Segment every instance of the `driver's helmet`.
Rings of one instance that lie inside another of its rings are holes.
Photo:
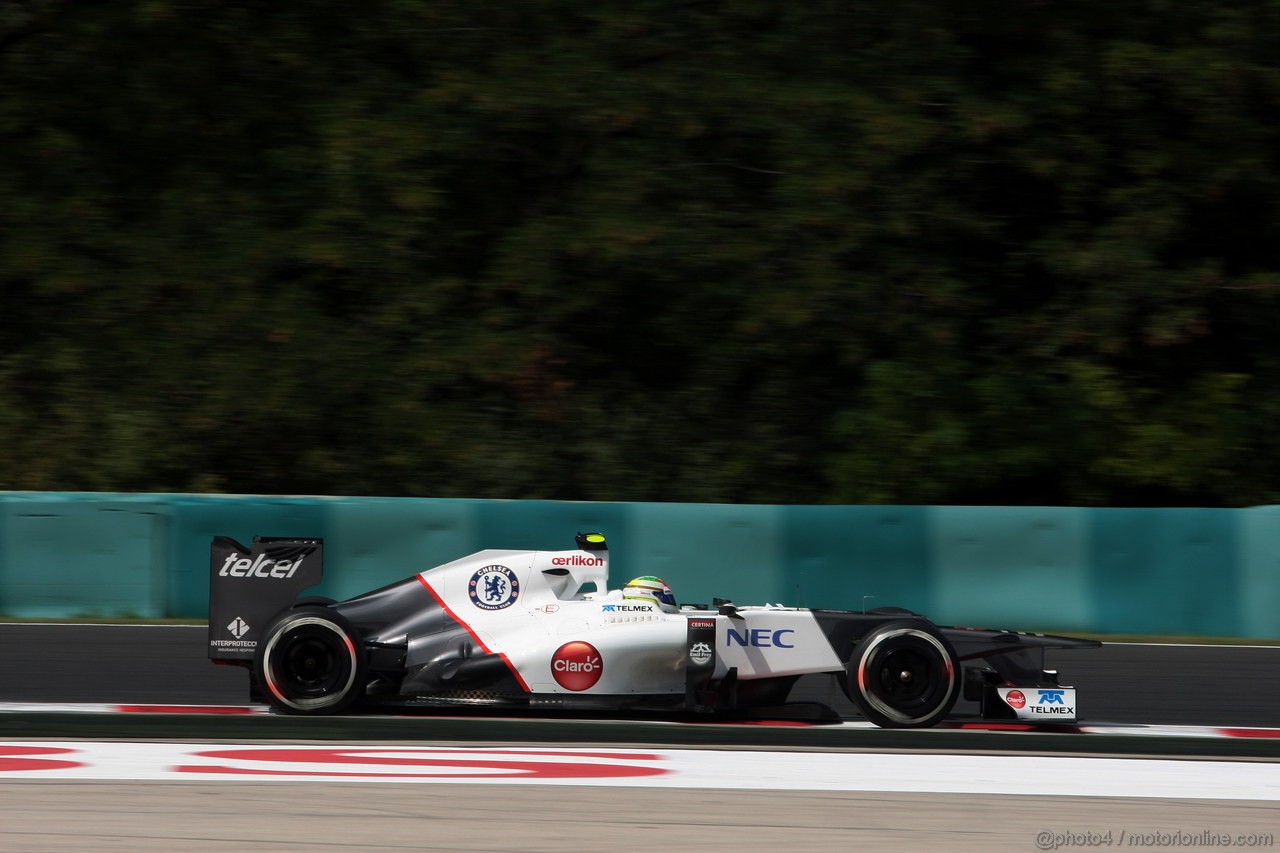
[[[679,611],[671,588],[659,578],[651,576],[643,576],[634,579],[627,583],[623,590],[623,600],[647,601],[656,604],[663,612],[674,613]]]

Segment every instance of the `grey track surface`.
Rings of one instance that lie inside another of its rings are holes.
[[[239,668],[213,666],[206,658],[206,628],[185,626],[110,626],[23,624],[0,624],[0,702],[88,702],[178,704],[243,704],[247,699],[247,674]],[[1078,687],[1083,722],[1104,723],[1248,726],[1280,726],[1280,646],[1196,646],[1109,644],[1099,649],[1050,651],[1047,664],[1060,670],[1064,683]],[[857,712],[825,676],[802,680],[795,697],[828,703],[841,713],[852,716]]]
[[[1148,832],[1223,833],[1276,832],[1274,803],[1259,802],[905,794],[694,791],[630,788],[410,785],[406,784],[180,783],[0,782],[0,849],[18,851],[431,851],[618,851],[831,851],[840,849],[914,851],[1035,851],[1040,832]]]
[[[0,781],[0,850],[29,851],[398,851],[735,850],[829,851],[840,848],[913,851],[1036,850],[1038,833],[1171,832],[1276,832],[1274,802],[944,795],[891,793],[716,791],[629,788],[313,783],[160,783]],[[205,629],[184,627],[5,625],[0,625],[0,701],[180,704],[243,704],[247,677],[242,670],[211,666],[205,658]],[[1060,653],[1048,662],[1081,690],[1082,705],[1090,722],[1280,726],[1279,648],[1114,645],[1098,650]],[[802,685],[806,698],[829,701],[843,713],[852,710],[828,684],[816,680]]]

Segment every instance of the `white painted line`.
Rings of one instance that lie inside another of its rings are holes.
[[[120,709],[116,705],[93,703],[0,703],[0,713],[12,712],[23,713],[118,713]]]
[[[0,742],[0,779],[88,780],[366,782],[576,785],[705,789],[941,793],[1280,801],[1280,763],[1065,757],[941,755],[700,750],[662,750],[509,747],[497,748],[380,746],[367,744],[309,745],[81,742]]]

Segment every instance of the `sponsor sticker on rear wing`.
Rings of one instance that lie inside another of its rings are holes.
[[[273,616],[288,606],[303,590],[320,582],[323,574],[323,542],[317,538],[291,538],[255,537],[252,546],[247,548],[229,537],[215,536],[211,544],[210,572],[209,658],[216,660],[251,660],[255,653],[259,636]]]

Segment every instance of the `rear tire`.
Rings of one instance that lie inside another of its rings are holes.
[[[290,606],[291,609],[295,609],[310,605],[319,606],[327,606],[336,603],[336,600],[325,596],[306,596],[296,599]]]
[[[264,697],[277,710],[291,714],[333,714],[345,708],[364,692],[366,667],[363,645],[357,630],[339,613],[321,606],[303,606],[283,612],[268,627],[258,645],[254,661],[255,677]]]
[[[858,643],[847,665],[846,691],[867,718],[878,726],[892,728],[915,728],[932,726],[949,714],[960,693],[960,666],[951,644],[929,622],[904,620],[887,623],[873,630]]]

